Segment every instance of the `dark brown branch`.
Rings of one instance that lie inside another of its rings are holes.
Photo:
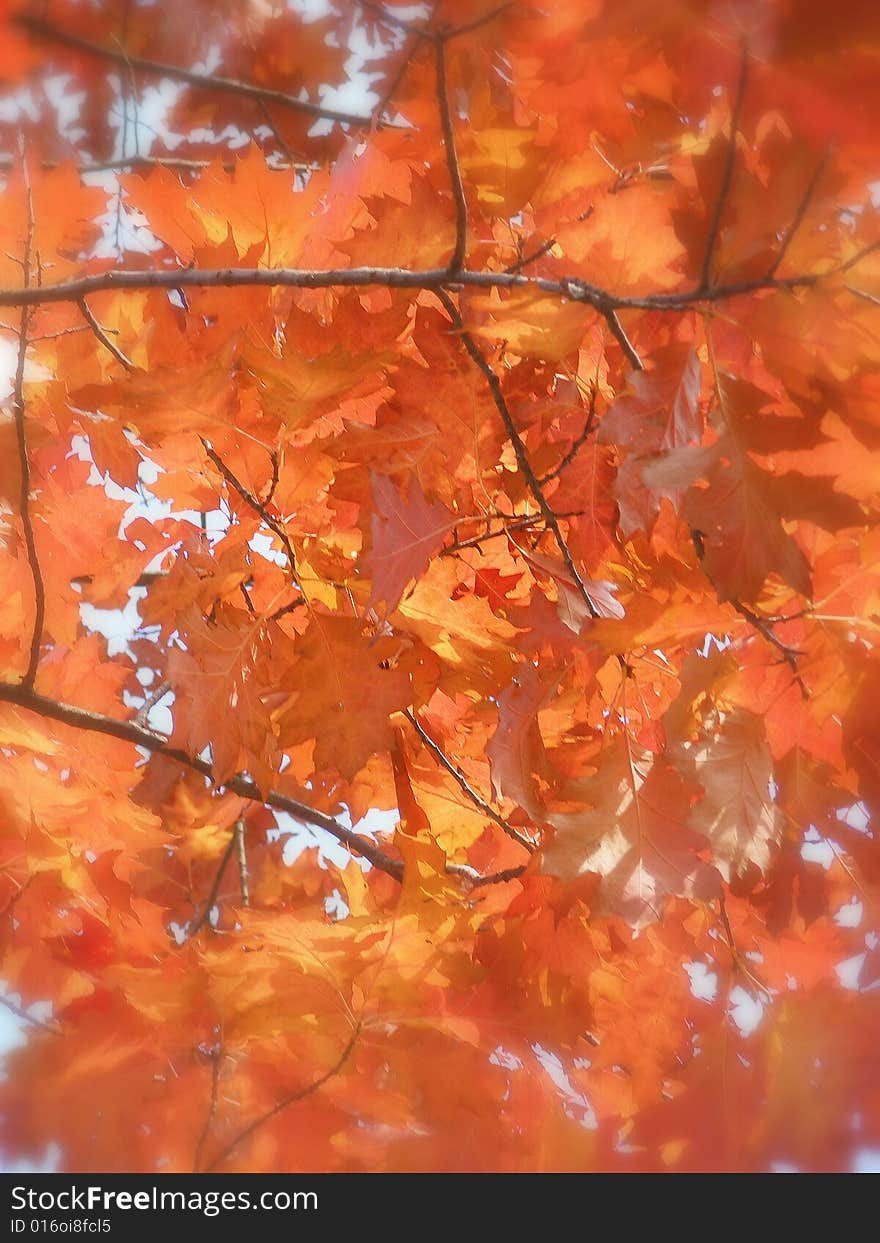
[[[291,577],[295,585],[299,586],[297,575],[295,554],[284,526],[266,509],[266,504],[262,502],[241,483],[216,452],[207,440],[200,436],[201,442],[210,459],[221,473],[224,479],[280,540],[285,552]]]
[[[411,710],[407,709],[403,711],[425,745],[444,769],[450,774],[465,794],[483,814],[501,828],[503,832],[530,852],[535,849],[535,843],[512,826],[473,789],[464,773],[448,758],[438,743],[434,740]]]
[[[234,828],[217,868],[209,895],[200,914],[195,919],[191,921],[187,929],[187,938],[194,938],[205,924],[217,903],[219,893],[228,862],[236,846],[237,838],[236,828]]]
[[[580,434],[576,437],[563,457],[556,466],[538,480],[542,487],[561,475],[573,461],[591,434],[595,425],[597,389],[594,384],[591,390],[587,418]]]
[[[365,10],[374,14],[377,20],[388,28],[400,31],[415,37],[419,40],[433,40],[437,37],[433,32],[412,22],[399,17],[388,11],[381,5],[373,0],[359,0],[360,7]]]
[[[112,356],[128,371],[134,370],[134,365],[118,346],[110,339],[105,331],[95,318],[84,297],[78,301],[79,308],[89,327],[97,339]]]
[[[94,161],[76,164],[76,170],[82,176],[129,169],[164,167],[173,170],[198,172],[213,166],[218,161],[163,155],[133,154],[100,161]],[[292,171],[303,172],[314,171],[315,165],[302,161],[274,162],[269,166],[274,172]],[[239,162],[229,158],[220,164],[225,172],[234,172]],[[44,169],[51,170],[61,166],[63,161],[49,160],[42,163]],[[14,163],[11,157],[0,156],[0,168],[8,168]]]
[[[341,1072],[351,1055],[360,1031],[360,1023],[358,1023],[337,1062],[327,1071],[305,1087],[289,1094],[237,1134],[205,1168],[205,1172],[211,1172],[228,1159],[232,1152],[261,1127],[291,1105],[311,1095],[332,1078]]]
[[[848,260],[832,271],[829,275],[836,273],[844,273],[850,270],[859,263],[862,259],[875,252],[880,246],[880,239],[864,247]]]
[[[28,332],[31,308],[25,304],[22,308],[16,366],[13,383],[13,404],[20,473],[20,514],[28,560],[34,587],[35,613],[27,667],[21,683],[28,688],[33,687],[39,662],[42,633],[45,615],[45,589],[36,546],[35,534],[30,511],[30,466],[25,423],[24,376],[28,344]],[[30,288],[34,230],[34,212],[27,162],[22,144],[21,154],[26,198],[27,222],[23,268],[25,289]]]
[[[441,557],[452,556],[465,549],[473,547],[478,548],[485,542],[507,536],[509,532],[527,530],[545,521],[542,514],[505,517],[499,516],[503,526],[497,531],[491,531],[491,518],[482,519],[486,525],[486,531],[482,534],[462,540],[457,540],[443,548],[440,553]],[[560,519],[580,516],[583,511],[569,511],[555,515]]]
[[[167,738],[133,721],[120,720],[54,700],[40,694],[24,684],[0,683],[0,702],[9,702],[70,727],[113,737],[140,747],[199,773],[214,785],[213,769],[208,762],[170,745]],[[219,786],[245,799],[284,811],[299,821],[324,830],[349,849],[400,882],[403,877],[403,861],[391,857],[372,841],[348,828],[333,817],[270,788],[265,795],[249,777],[237,774]],[[448,864],[447,871],[451,875],[481,876],[472,869],[462,870],[462,865]],[[487,879],[480,879],[479,884],[492,883]]]
[[[782,263],[793,239],[802,224],[819,181],[827,165],[830,153],[830,148],[825,151],[805,189],[794,217],[787,229],[782,239],[779,250],[768,272],[768,277],[772,278]]]
[[[280,152],[288,162],[289,166],[293,166],[296,163],[294,154],[282,135],[274,121],[265,100],[261,100],[259,104],[260,111]]]
[[[215,75],[203,74],[172,65],[137,56],[128,56],[116,50],[99,45],[55,26],[41,18],[30,14],[17,14],[11,20],[36,37],[72,48],[87,55],[151,74],[186,83],[198,88],[238,95],[260,102],[269,103],[319,119],[325,119],[355,126],[369,127],[372,118],[327,108],[299,99],[286,93],[247,82]]]
[[[36,692],[24,684],[15,685],[0,683],[0,701],[9,702],[71,727],[114,737],[176,762],[199,773],[213,783],[214,777],[211,764],[170,745],[166,737],[132,721],[120,720],[53,700]],[[350,830],[334,818],[272,789],[263,794],[252,780],[242,775],[236,775],[221,785],[229,791],[251,801],[262,803],[288,813],[300,821],[325,830],[350,849],[399,881],[403,874],[402,862],[387,855],[369,839]]]
[[[223,1055],[223,1047],[219,1046],[211,1052],[212,1069],[211,1094],[207,1116],[196,1146],[193,1163],[193,1173],[200,1173],[203,1151],[211,1130],[217,1107],[220,1071]]]
[[[495,20],[505,12],[514,7],[514,0],[508,0],[482,16],[472,21],[444,32],[443,37],[447,42],[474,32]]]
[[[721,183],[708,234],[706,248],[699,285],[700,290],[709,290],[712,284],[711,268],[723,214],[729,194],[732,181],[740,117],[746,83],[748,59],[746,47],[743,43],[740,62],[740,69],[730,124],[731,130],[724,161]]]
[[[488,874],[482,874],[467,865],[447,865],[447,872],[453,873],[469,883],[472,888],[481,888],[491,884],[506,883],[519,878],[527,871],[528,865],[523,865]]]
[[[467,204],[455,142],[454,128],[447,77],[446,50],[444,38],[435,41],[436,86],[446,160],[455,207],[456,227],[456,238],[454,250],[449,262],[449,273],[454,274],[463,270],[466,256],[468,221]]]
[[[149,728],[148,721],[149,713],[172,689],[170,681],[162,681],[144,700],[135,717],[135,722],[139,725]]]
[[[444,290],[438,290],[437,295],[450,317],[469,356],[484,376],[513,448],[518,466],[555,540],[574,586],[592,617],[597,617],[598,613],[578,571],[560,527],[558,517],[550,506],[532,466],[523,441],[519,434],[505,398],[499,377],[493,368],[486,360],[469,333],[465,330],[459,311]]]
[[[592,306],[604,314],[607,310],[634,309],[668,312],[692,311],[706,304],[764,291],[810,288],[850,267],[869,252],[867,248],[842,267],[828,272],[784,278],[763,277],[704,290],[694,289],[677,293],[634,296],[616,295],[575,278],[550,279],[514,273],[487,271],[463,271],[451,276],[448,268],[422,269],[371,267],[328,269],[246,268],[212,269],[115,269],[58,283],[22,288],[0,288],[0,306],[19,307],[78,300],[98,292],[155,289],[174,291],[203,288],[240,288],[247,287],[312,289],[377,287],[437,291],[448,288],[503,289],[529,289]]]
[[[600,309],[612,333],[618,342],[631,367],[638,371],[643,370],[643,365],[639,355],[630,341],[622,325],[616,312],[613,308],[600,308]]]

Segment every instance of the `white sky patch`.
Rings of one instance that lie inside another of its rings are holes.
[[[597,1118],[586,1096],[575,1089],[570,1082],[568,1075],[558,1055],[545,1049],[539,1044],[533,1044],[532,1049],[542,1068],[565,1099],[565,1112],[587,1130],[595,1130],[598,1126]]]
[[[710,971],[706,963],[698,961],[683,963],[684,969],[689,978],[691,993],[696,999],[708,1002],[714,1001],[717,995],[718,981],[717,974]]]
[[[764,1005],[740,986],[736,986],[731,992],[730,997],[731,1005],[729,1011],[731,1017],[742,1035],[749,1036],[756,1030],[761,1021],[764,1011]]]

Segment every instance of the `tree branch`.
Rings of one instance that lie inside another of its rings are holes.
[[[204,449],[225,480],[280,540],[284,549],[292,581],[301,590],[297,575],[295,554],[284,526],[268,510],[265,503],[261,501],[245,487],[223,461],[206,439],[200,436],[200,440]],[[273,472],[273,482],[275,477]]]
[[[170,745],[167,738],[144,726],[92,712],[48,698],[23,684],[0,683],[0,699],[71,727],[114,737],[176,762],[199,773],[213,783],[213,770],[209,763]],[[387,855],[369,839],[354,832],[332,817],[277,791],[269,790],[264,795],[252,780],[242,775],[237,775],[222,784],[223,788],[246,799],[284,811],[301,821],[323,829],[349,848],[399,881],[404,873],[402,862]]]
[[[595,383],[591,388],[587,418],[583,430],[572,442],[568,450],[556,466],[538,480],[542,487],[561,475],[572,462],[589,437],[595,425],[597,390]]]
[[[28,560],[34,587],[35,613],[27,667],[21,684],[29,689],[33,687],[39,662],[42,633],[45,615],[45,589],[36,546],[35,533],[30,512],[30,470],[25,423],[24,378],[31,308],[24,304],[21,315],[17,356],[13,384],[13,405],[20,474],[20,514]],[[23,268],[25,289],[30,288],[34,229],[34,211],[27,161],[22,142],[21,151],[26,200],[27,222]]]
[[[744,95],[747,73],[747,49],[744,43],[741,52],[740,69],[734,102],[731,114],[731,130],[727,148],[720,187],[709,230],[699,286],[700,291],[708,291],[712,285],[711,272],[713,256],[717,241],[722,217],[731,186],[741,110]]]
[[[240,818],[235,822],[234,831],[234,837],[236,849],[240,891],[242,907],[250,907],[249,876],[246,849],[246,827],[244,819]]]
[[[450,276],[464,269],[467,243],[468,217],[467,204],[455,142],[454,127],[448,89],[445,38],[438,38],[435,42],[436,86],[446,160],[455,207],[456,225],[456,238],[454,250],[449,262]]]
[[[849,269],[874,248],[867,247],[842,266],[828,272],[781,278],[762,277],[703,290],[693,289],[675,293],[634,296],[618,295],[573,277],[554,279],[511,272],[463,270],[451,276],[448,268],[418,269],[371,267],[324,269],[255,268],[199,269],[113,269],[59,283],[20,288],[0,288],[0,306],[19,307],[74,301],[102,291],[255,287],[316,289],[378,287],[433,291],[462,288],[515,290],[529,289],[589,305],[607,316],[608,310],[634,309],[667,312],[692,311],[704,305],[764,291],[812,288],[828,277]]]
[[[355,126],[370,127],[371,117],[326,108],[273,89],[261,87],[255,84],[225,77],[198,73],[187,69],[142,57],[126,55],[119,51],[99,45],[53,25],[38,16],[29,14],[16,14],[11,20],[36,37],[72,48],[87,55],[137,70],[186,83],[194,87],[239,95],[259,102],[270,103],[319,119],[326,119]]]
[[[768,277],[772,278],[782,263],[793,239],[804,219],[820,178],[827,165],[830,154],[830,148],[824,152],[806,187],[794,217],[787,229],[782,239],[779,250],[768,272]]]
[[[90,329],[98,340],[104,347],[126,370],[131,371],[135,369],[133,364],[123,352],[108,336],[105,331],[95,318],[84,297],[78,301],[79,308]]]
[[[534,851],[535,843],[512,826],[473,789],[464,773],[448,758],[438,743],[434,740],[411,710],[405,709],[404,714],[416,731],[423,742],[441,765],[453,778],[465,794],[483,814],[500,827],[502,831],[530,852]]]
[[[223,1148],[205,1168],[205,1172],[211,1172],[228,1159],[232,1152],[261,1127],[288,1107],[312,1094],[342,1070],[350,1057],[360,1032],[360,1022],[355,1027],[350,1038],[338,1060],[331,1068],[304,1088],[298,1090],[288,1095],[242,1130]]]
[[[464,328],[463,322],[457,308],[443,289],[437,289],[437,295],[453,322],[468,354],[486,379],[496,406],[511,442],[519,468],[555,540],[573,584],[592,618],[599,615],[576,567],[560,527],[558,517],[548,503],[542,487],[532,467],[523,441],[520,436],[506,401],[498,375],[477,347],[471,335]]]
[[[15,1004],[5,994],[0,994],[0,1004],[19,1018],[54,1035],[62,1035],[62,1027],[54,1021],[46,1021],[35,1017],[25,1009]]]
[[[217,868],[209,895],[200,914],[187,927],[187,940],[195,937],[209,918],[211,910],[216,906],[219,892],[228,862],[236,846],[237,838],[236,828],[238,823],[237,821]]]
[[[211,1052],[212,1068],[211,1093],[208,1111],[203,1128],[196,1145],[193,1163],[193,1172],[199,1174],[204,1147],[208,1139],[216,1112],[218,1096],[220,1071],[223,1055],[222,1047],[218,1046]]]

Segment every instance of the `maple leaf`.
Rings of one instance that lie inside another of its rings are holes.
[[[0,474],[0,1002],[25,1035],[6,1057],[0,1090],[6,1159],[23,1166],[50,1150],[66,1170],[119,1172],[686,1170],[848,1169],[880,1139],[877,993],[880,561],[878,474],[880,215],[875,205],[880,28],[876,4],[714,6],[706,23],[689,0],[659,6],[447,0],[420,14],[402,3],[325,5],[157,4],[0,3],[0,160],[3,164]],[[374,108],[345,82],[367,47]],[[141,107],[156,89],[166,105],[158,135]]]
[[[635,745],[628,737],[615,742],[603,755],[597,776],[578,784],[578,794],[590,810],[572,813],[551,812],[547,817],[556,830],[552,841],[543,851],[543,867],[564,880],[593,871],[604,877],[601,890],[603,909],[619,912],[637,926],[661,916],[666,896],[698,894],[705,899],[717,891],[712,872],[697,856],[704,843],[688,826],[692,790],[671,765]]]
[[[372,487],[375,510],[372,520],[372,548],[367,562],[372,578],[371,605],[383,601],[387,612],[394,612],[408,583],[419,578],[435,553],[439,550],[452,524],[451,512],[439,501],[428,503],[416,478],[411,479],[405,500],[389,478],[373,472]]]

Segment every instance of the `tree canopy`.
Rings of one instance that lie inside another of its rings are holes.
[[[0,338],[7,393],[0,430],[0,1001],[28,1027],[0,1085],[4,1153],[82,1171],[570,1171],[848,1169],[880,1140],[880,864],[875,813],[880,793],[880,473],[880,234],[877,222],[880,7],[801,0],[439,0],[421,5],[345,0],[53,0],[2,7]]]

